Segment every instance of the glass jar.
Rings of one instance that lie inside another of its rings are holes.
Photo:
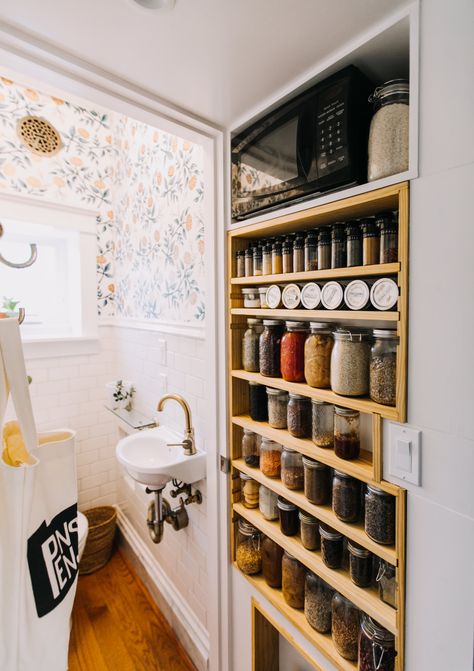
[[[370,283],[359,279],[349,281],[344,290],[344,301],[346,306],[351,310],[364,310],[369,308],[370,304]]]
[[[381,544],[392,545],[395,541],[395,497],[388,493],[372,485],[367,485],[367,491],[365,497],[365,533],[374,541]]]
[[[305,587],[305,600],[304,611],[307,621],[315,630],[323,634],[331,632],[332,608],[332,599],[335,591],[324,581],[320,577],[309,571],[306,576]]]
[[[253,276],[262,276],[262,249],[259,245],[253,248]]]
[[[298,490],[303,489],[304,481],[303,457],[300,453],[284,445],[281,460],[281,480],[286,487],[291,490]]]
[[[296,506],[279,495],[277,502],[279,512],[280,528],[283,534],[287,536],[293,536],[297,534],[299,529],[299,522],[298,509]]]
[[[380,625],[367,615],[363,614],[361,623],[359,641],[359,671],[394,671],[395,667],[395,658],[396,656],[394,635]]]
[[[344,522],[355,522],[359,519],[361,498],[361,485],[359,481],[352,477],[340,471],[334,470],[332,493],[332,503],[333,511],[338,518]]]
[[[339,654],[346,659],[356,661],[358,657],[358,645],[360,622],[360,610],[342,595],[337,592],[333,595],[332,606],[332,637],[334,645]]]
[[[279,309],[282,305],[282,293],[281,288],[277,285],[273,284],[267,288],[266,297],[266,303],[268,308],[273,309]]]
[[[277,501],[278,497],[277,494],[270,489],[264,486],[265,485],[260,485],[259,494],[259,509],[264,518],[268,520],[275,520],[279,518],[278,511]]]
[[[261,547],[261,533],[249,523],[243,519],[239,519],[237,536],[236,541],[236,562],[239,569],[244,573],[248,575],[252,575],[260,573],[262,564]]]
[[[266,476],[272,478],[276,478],[280,476],[281,466],[281,460],[282,446],[274,441],[267,438],[262,438],[260,453],[260,471]]]
[[[282,334],[282,322],[274,320],[263,320],[264,330],[260,336],[259,345],[259,353],[260,373],[265,376],[270,377],[281,377],[280,362],[280,350]]]
[[[314,399],[312,399],[312,441],[318,446],[324,448],[332,448],[334,444],[334,405]]]
[[[258,289],[253,287],[246,288],[244,287],[241,291],[245,309],[246,308],[260,308],[260,299]]]
[[[304,596],[306,572],[305,566],[287,552],[285,550],[282,560],[282,590],[283,596],[287,604],[294,608],[300,609],[304,609]]]
[[[272,428],[284,429],[287,425],[287,415],[288,393],[284,391],[268,387],[266,388],[268,400],[268,422]]]
[[[306,236],[304,246],[304,271],[314,271],[318,269],[317,256],[317,251],[318,235],[316,231],[309,231]]]
[[[322,270],[331,269],[331,232],[330,228],[324,228],[319,228],[318,245],[318,269]]]
[[[272,274],[280,274],[283,272],[282,255],[282,243],[277,239],[272,246]]]
[[[305,342],[307,334],[306,324],[303,322],[298,322],[286,321],[286,331],[281,340],[281,358],[280,365],[282,377],[287,381],[294,382],[304,382],[305,378],[304,371],[304,360]]]
[[[267,293],[268,287],[264,286],[259,286],[258,289],[259,296],[260,302],[260,308],[265,309],[269,307],[267,303]]]
[[[238,250],[236,253],[236,274],[238,278],[246,276],[245,275],[245,251],[243,250]]]
[[[371,399],[376,402],[385,405],[396,406],[396,365],[398,338],[396,330],[386,329],[373,329],[373,335],[374,339],[371,351],[370,359],[369,394]]]
[[[335,223],[331,229],[331,268],[337,268],[346,267],[347,260],[346,249],[346,242],[345,225],[342,223]]]
[[[315,322],[310,322],[310,333],[306,339],[304,349],[304,376],[308,385],[317,388],[328,388],[330,385],[330,369],[331,355],[334,343],[331,324]]]
[[[265,243],[262,249],[262,275],[268,275],[272,274],[272,242],[269,241]]]
[[[373,558],[371,552],[350,540],[347,545],[349,553],[349,567],[350,577],[353,583],[360,587],[368,587],[371,585],[372,577],[372,568]]]
[[[293,243],[293,272],[304,272],[304,235],[299,233],[295,237]]]
[[[259,372],[259,341],[260,335],[257,329],[261,324],[260,320],[254,319],[247,319],[248,328],[244,333],[242,341],[242,363],[244,370],[252,372]]]
[[[374,112],[370,125],[368,145],[368,182],[408,170],[409,164],[409,84],[407,79],[395,79],[385,82],[382,86],[375,89],[373,95],[369,97],[369,102],[373,102]]]
[[[349,267],[362,266],[362,233],[361,228],[358,222],[350,222],[346,228],[347,252],[347,266]]]
[[[362,331],[356,332],[341,329],[333,332],[335,342],[331,355],[331,388],[335,393],[347,396],[359,396],[369,394],[369,371],[370,345],[368,341],[368,334]]]
[[[297,394],[289,393],[288,409],[287,416],[287,425],[289,433],[294,437],[303,438],[311,437],[312,425],[311,404],[311,400],[307,397]]]
[[[284,307],[289,310],[294,310],[300,307],[301,303],[301,291],[299,286],[295,283],[291,283],[284,286],[282,293],[282,302]]]
[[[334,416],[334,448],[336,456],[345,460],[358,459],[360,452],[360,413],[357,411],[336,406]]]
[[[256,435],[251,429],[244,428],[243,431],[241,447],[242,449],[242,456],[246,464],[253,467],[258,467],[259,463],[259,453],[256,439]]]
[[[266,387],[250,380],[249,385],[249,398],[250,416],[253,421],[268,421],[267,400]]]
[[[361,224],[363,233],[363,265],[374,265],[379,263],[380,255],[380,233],[374,218],[366,218],[361,220]]]
[[[244,473],[240,473],[241,485],[242,502],[245,507],[251,509],[257,508],[259,503],[259,483],[252,478],[248,475]]]
[[[252,277],[254,273],[253,272],[253,249],[254,248],[250,247],[245,251],[244,255],[245,277]]]
[[[370,291],[370,300],[373,307],[377,310],[383,311],[395,309],[399,298],[399,289],[397,284],[392,278],[384,277],[375,281],[372,285]]]
[[[283,549],[271,539],[265,536],[262,541],[262,571],[264,579],[270,587],[276,588],[280,588],[282,584],[282,565]]]
[[[331,485],[330,468],[324,464],[305,456],[303,457],[304,475],[304,493],[307,499],[312,503],[316,505],[324,505],[330,502],[331,496]]]
[[[309,310],[315,310],[320,308],[321,304],[321,288],[317,283],[313,282],[308,282],[302,287],[301,292],[301,303],[303,307]]]
[[[343,554],[343,535],[326,525],[320,524],[319,528],[321,539],[321,556],[323,561],[329,568],[334,569],[340,568],[342,564]]]
[[[380,233],[380,263],[393,263],[398,261],[398,224],[396,216],[391,212],[381,214],[376,217],[376,224],[378,225]]]
[[[300,526],[300,536],[303,547],[312,551],[319,550],[320,544],[319,523],[317,519],[303,511],[300,510],[299,514]]]
[[[286,274],[287,273],[293,273],[293,241],[291,236],[287,236],[282,244],[282,272]]]
[[[398,592],[396,578],[396,567],[381,559],[379,561],[379,566],[376,578],[376,581],[378,585],[380,599],[392,607],[397,609],[398,603]]]

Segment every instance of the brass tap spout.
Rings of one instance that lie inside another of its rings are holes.
[[[192,426],[192,421],[191,410],[188,404],[184,398],[177,394],[167,394],[160,399],[157,406],[157,411],[162,412],[167,401],[169,400],[173,400],[179,403],[184,411],[185,419],[185,435],[182,443],[174,444],[169,444],[169,446],[182,446],[186,455],[189,456],[196,453],[194,434],[194,430]]]

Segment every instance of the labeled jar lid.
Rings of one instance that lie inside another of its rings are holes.
[[[364,280],[357,279],[350,282],[346,287],[344,293],[344,301],[348,308],[352,310],[362,310],[370,303],[370,289],[368,285]]]
[[[282,396],[286,397],[288,396],[288,392],[281,390],[268,387],[266,387],[266,393],[269,395],[278,396]]]
[[[328,466],[322,463],[305,456],[303,456],[302,460],[304,465],[308,468],[313,469],[320,470],[329,468]]]
[[[266,326],[282,326],[282,322],[278,320],[263,320],[263,325]]]
[[[315,517],[304,511],[300,510],[299,513],[299,517],[300,521],[306,524],[309,524],[314,525],[319,524],[319,522]]]
[[[287,331],[294,331],[307,330],[307,324],[304,322],[286,321],[285,323]]]
[[[333,324],[329,323],[319,322],[310,322],[310,328],[312,332],[327,333],[332,333],[333,328],[334,328]]]
[[[279,509],[287,511],[292,511],[297,510],[297,506],[291,503],[282,497],[280,495],[277,500],[277,505]]]
[[[329,526],[320,524],[319,529],[321,537],[322,537],[328,540],[338,541],[343,539],[342,534],[333,529]]]
[[[353,417],[359,415],[359,411],[343,407],[337,406],[334,407],[335,413],[341,416]]]
[[[373,329],[373,334],[374,338],[381,339],[398,339],[397,331],[394,329]]]
[[[301,293],[300,289],[298,285],[292,283],[285,286],[282,293],[282,301],[285,308],[290,309],[295,309],[299,306],[301,298]]]
[[[332,333],[336,340],[346,340],[356,342],[361,342],[367,338],[369,334],[365,331],[350,331],[346,329],[338,329]]]
[[[325,284],[322,289],[321,296],[321,301],[324,307],[329,310],[335,310],[339,308],[343,303],[344,295],[344,291],[342,285],[335,281],[330,281]]]
[[[378,310],[388,310],[394,307],[398,301],[399,293],[398,287],[395,281],[390,278],[379,278],[372,286],[370,293],[370,299],[373,306]]]
[[[378,624],[369,616],[365,614],[362,614],[361,628],[364,634],[370,640],[381,645],[383,648],[390,647],[394,647],[395,638],[393,634]]]
[[[271,285],[267,288],[266,297],[266,302],[269,308],[274,309],[280,307],[281,303],[281,288],[277,285]]]
[[[320,305],[321,299],[321,290],[318,284],[311,282],[304,285],[301,291],[301,302],[304,307],[311,310],[316,308]]]
[[[350,553],[357,557],[362,558],[367,558],[369,557],[371,553],[365,548],[357,544],[352,541],[348,541],[347,546]]]

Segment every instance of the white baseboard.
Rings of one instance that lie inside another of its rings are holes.
[[[174,631],[199,671],[205,671],[208,667],[210,646],[208,633],[160,566],[148,547],[137,533],[131,522],[121,509],[117,507],[117,523],[124,540],[128,545],[145,572],[152,584],[168,607],[168,614],[166,608],[162,608],[163,614],[168,620]],[[158,604],[161,608],[162,604]]]

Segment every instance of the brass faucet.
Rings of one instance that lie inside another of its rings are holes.
[[[177,394],[167,394],[160,399],[157,406],[157,411],[162,413],[165,403],[169,400],[174,400],[180,404],[183,409],[185,416],[185,423],[186,427],[183,441],[181,443],[173,444],[168,444],[168,446],[179,446],[183,447],[186,456],[190,456],[196,454],[195,440],[191,417],[191,410],[188,404],[184,398]]]

